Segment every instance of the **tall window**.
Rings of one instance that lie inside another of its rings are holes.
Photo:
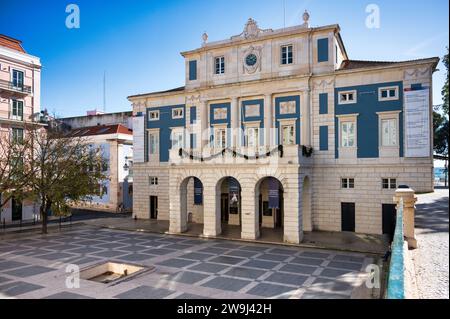
[[[23,101],[13,100],[12,101],[12,109],[11,116],[12,114],[12,119],[19,120],[23,120]]]
[[[159,153],[159,135],[156,133],[149,133],[148,139],[149,149],[149,154],[153,155]]]
[[[344,147],[352,147],[356,146],[355,139],[355,122],[342,122],[341,125],[341,146]]]
[[[225,148],[226,146],[226,129],[216,129],[215,132],[214,136],[215,146],[217,148]]]
[[[173,132],[172,135],[172,149],[178,149],[184,147],[184,133],[182,132]]]
[[[225,72],[225,57],[221,56],[223,57],[216,57],[215,60],[215,74],[224,74]]]
[[[396,146],[397,144],[397,120],[395,119],[382,119],[381,122],[381,138],[382,146]]]
[[[24,130],[21,128],[12,128],[12,140],[17,143],[22,143],[24,138]]]
[[[295,134],[294,125],[286,125],[282,126],[282,144],[285,145],[294,145],[295,143]]]
[[[293,62],[293,46],[291,45],[286,45],[281,47],[281,64],[284,65],[292,64]]]
[[[249,127],[247,128],[246,129],[246,138],[247,146],[250,147],[258,147],[259,145],[259,128],[253,127]]]
[[[14,70],[13,71],[13,76],[12,83],[13,81],[13,86],[16,87],[22,88],[24,83],[24,74],[22,71]]]
[[[197,147],[197,135],[195,133],[191,133],[193,134],[190,134],[190,148],[192,149],[196,149]]]

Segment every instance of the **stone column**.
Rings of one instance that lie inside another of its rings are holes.
[[[206,100],[202,100],[199,104],[200,119],[198,124],[200,129],[200,130],[199,134],[201,143],[198,143],[199,147],[204,147],[209,144],[208,125],[208,103]]]
[[[241,215],[242,213],[241,222],[241,239],[257,240],[260,236],[259,217],[257,210],[256,201],[256,197],[254,188],[248,187],[243,187],[241,193],[242,197],[241,202],[242,206]]]
[[[231,102],[231,106],[230,110],[231,114],[231,136],[232,138],[231,147],[237,147],[238,145],[237,140],[238,142],[238,138],[239,118],[239,99],[236,97],[232,97]]]
[[[397,189],[395,193],[394,201],[397,205],[397,209],[399,209],[401,199],[403,199],[403,225],[404,235],[408,243],[408,247],[411,249],[417,248],[417,241],[415,237],[415,205],[417,198],[413,189],[409,188],[403,189]]]
[[[305,90],[301,96],[301,107],[300,105],[301,113],[301,119],[300,123],[301,129],[301,145],[310,146],[311,146],[311,134],[310,129],[311,125],[310,120],[310,90],[308,89],[309,90]]]
[[[272,139],[271,132],[273,119],[272,108],[272,94],[266,94],[264,97],[264,123],[265,141],[265,145],[268,146],[272,143],[271,137]]]
[[[303,228],[302,199],[300,195],[302,192],[302,186],[299,180],[300,178],[298,172],[293,171],[288,173],[290,177],[288,179],[288,186],[284,190],[284,218],[283,222],[284,230],[284,235],[283,237],[285,242],[299,244],[303,239]]]
[[[116,210],[117,206],[118,206],[119,202],[118,198],[120,194],[119,185],[118,167],[119,161],[119,145],[117,141],[118,140],[114,140],[109,142],[110,151],[109,158],[109,168],[110,176],[109,203],[108,203],[111,209]]]
[[[204,228],[203,235],[206,237],[214,237],[221,234],[221,227],[220,204],[220,195],[217,194],[215,185],[204,182],[203,198],[204,202],[204,215],[203,219],[204,223]]]
[[[187,231],[187,205],[186,201],[187,197],[187,187],[183,187],[181,184],[178,190],[177,188],[175,179],[169,181],[169,228],[169,232],[174,234],[181,233]]]

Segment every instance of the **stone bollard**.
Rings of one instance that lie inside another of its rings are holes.
[[[403,199],[403,223],[404,235],[408,243],[408,249],[417,249],[417,242],[415,238],[415,203],[417,202],[417,198],[413,189],[409,188],[398,188],[395,193],[394,202],[398,205],[400,204],[400,200]]]

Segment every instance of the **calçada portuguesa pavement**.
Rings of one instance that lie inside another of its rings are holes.
[[[359,253],[304,248],[211,239],[204,239],[106,229],[83,225],[47,235],[29,235],[21,238],[3,239],[0,243],[0,298],[50,298],[67,299],[72,298],[195,299],[218,298],[223,299],[270,298],[371,298],[374,291],[366,287],[367,274],[366,269],[367,265],[377,262],[378,256]],[[67,284],[69,276],[67,265],[76,265],[82,270],[87,267],[106,261],[115,261],[150,266],[153,270],[119,283],[107,284],[80,279],[80,288],[72,288]]]

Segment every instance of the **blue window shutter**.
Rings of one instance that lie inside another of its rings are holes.
[[[319,94],[319,114],[328,114],[328,94],[326,93],[323,93]]]
[[[329,60],[328,43],[328,38],[324,38],[322,39],[318,39],[317,48],[318,46],[318,62],[325,62]]]
[[[191,107],[190,110],[190,124],[195,124],[197,119],[196,107]]]
[[[191,60],[193,61],[189,61],[189,79],[190,81],[195,80],[197,80],[197,61],[195,60]]]
[[[328,126],[320,126],[319,136],[320,144],[320,151],[327,151],[328,149]]]

